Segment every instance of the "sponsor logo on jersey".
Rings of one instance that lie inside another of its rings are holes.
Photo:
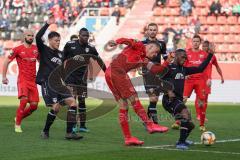
[[[53,62],[58,64],[59,65],[63,64],[62,63],[61,59],[57,57],[54,57],[50,60]]]

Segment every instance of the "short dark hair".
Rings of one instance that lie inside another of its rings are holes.
[[[177,55],[181,53],[186,53],[186,50],[181,48],[177,49],[176,48],[175,54]]]
[[[150,23],[147,25],[147,29],[149,26],[154,26],[158,27],[159,26],[155,23]]]
[[[70,38],[70,40],[72,40],[76,38],[78,39],[78,36],[76,35],[72,35]]]
[[[211,43],[207,40],[206,40],[202,42],[204,43],[202,44],[206,44],[209,45]]]
[[[156,41],[151,41],[149,42],[148,43],[148,44],[152,44],[156,46],[160,49],[161,48],[159,43]]]
[[[80,29],[79,32],[80,34],[83,30],[84,31],[88,32],[88,29],[84,27]]]
[[[48,39],[51,39],[55,37],[60,37],[60,34],[58,32],[52,31],[48,34]]]
[[[196,35],[193,36],[193,39],[196,38],[200,39],[200,43],[201,41],[202,40],[200,36],[196,34]]]

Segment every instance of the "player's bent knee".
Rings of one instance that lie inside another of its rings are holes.
[[[35,112],[33,111],[37,110],[38,106],[36,105],[30,105],[31,112]]]

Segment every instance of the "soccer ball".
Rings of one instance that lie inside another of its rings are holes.
[[[206,145],[207,146],[213,145],[215,143],[216,139],[216,137],[214,133],[209,131],[205,131],[207,132],[203,132],[201,136],[201,140],[202,144]]]

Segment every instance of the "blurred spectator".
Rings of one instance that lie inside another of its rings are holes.
[[[201,23],[198,16],[196,15],[194,15],[192,19],[190,21],[189,25],[192,29],[193,27],[194,33],[195,34],[199,34],[201,28],[199,27],[201,27]]]
[[[240,3],[237,3],[237,4],[233,6],[232,10],[232,14],[238,16],[240,15]]]
[[[115,16],[116,18],[116,25],[119,25],[120,19],[121,14],[120,9],[118,5],[117,4],[114,8],[114,10],[112,14],[112,16]]]
[[[25,13],[23,13],[21,17],[17,22],[17,27],[19,27],[23,30],[27,28],[28,28],[28,27],[30,23],[29,19],[27,18]]]
[[[0,14],[0,30],[5,31],[9,30],[10,25],[10,21],[8,20],[7,15],[4,14],[2,17]]]
[[[222,5],[221,12],[221,14],[227,16],[231,15],[232,10],[232,6],[230,5],[228,1],[224,1],[226,2]]]
[[[160,7],[165,7],[167,2],[167,0],[156,0],[155,5],[155,6]]]
[[[193,7],[189,0],[185,0],[181,5],[180,8],[180,12],[181,16],[189,16],[191,14],[192,8]]]
[[[218,1],[220,0],[214,0],[210,6],[210,10],[209,15],[215,15],[216,16],[221,14],[221,8],[222,6],[220,2]]]

